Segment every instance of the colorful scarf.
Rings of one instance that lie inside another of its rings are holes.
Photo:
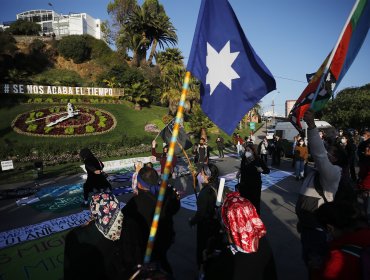
[[[245,253],[252,253],[258,251],[259,239],[262,238],[266,233],[266,229],[262,221],[258,215],[255,208],[249,200],[240,196],[240,192],[233,192],[228,194],[222,207],[222,220],[232,240],[238,251]]]
[[[120,209],[118,200],[113,194],[109,193],[100,193],[93,196],[90,205],[91,214],[95,221],[96,228],[104,235],[104,237],[113,241],[118,240],[120,237],[122,227],[123,215]]]

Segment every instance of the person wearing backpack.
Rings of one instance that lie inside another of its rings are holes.
[[[330,279],[344,280],[351,279],[355,280],[360,279],[370,279],[370,228],[366,222],[364,222],[360,213],[352,204],[341,201],[336,201],[323,204],[316,212],[316,217],[328,233],[328,239],[330,240],[328,244],[329,250],[321,267],[313,272],[311,279],[315,280]]]
[[[338,145],[329,145],[326,150],[324,144],[319,135],[318,129],[315,125],[314,118],[314,112],[309,110],[304,114],[304,119],[308,127],[308,143],[310,146],[310,152],[316,166],[316,170],[309,172],[303,182],[301,187],[296,205],[296,212],[298,219],[297,229],[300,233],[301,237],[302,251],[302,256],[307,266],[309,272],[321,265],[327,250],[326,237],[325,229],[322,228],[313,212],[318,209],[323,203],[333,201],[338,189],[341,179],[342,169],[346,164],[346,155],[343,149]],[[318,192],[315,187],[315,178],[318,180],[322,190],[322,194]]]

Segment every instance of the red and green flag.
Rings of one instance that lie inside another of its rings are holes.
[[[350,67],[358,53],[365,39],[370,26],[370,0],[357,0],[353,8],[335,47],[325,60],[295,103],[289,115],[291,122],[298,130],[302,130],[301,121],[305,112],[310,108],[317,112],[324,108],[324,107],[335,91],[340,82]]]

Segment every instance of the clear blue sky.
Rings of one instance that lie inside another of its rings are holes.
[[[276,113],[284,114],[285,100],[298,98],[306,85],[305,75],[316,71],[336,42],[355,1],[351,0],[340,1],[336,0],[308,0],[304,1],[290,0],[264,0],[229,0],[241,24],[248,39],[256,51],[275,77],[277,82],[277,90],[270,93],[262,99],[262,105],[265,112],[271,110],[271,103],[274,99]],[[67,14],[71,12],[85,12],[96,18],[111,20],[106,10],[109,0],[0,0],[1,5],[0,16],[0,21],[14,20],[17,13],[33,9],[49,9],[48,2],[52,3],[56,12]],[[182,51],[186,61],[189,54],[199,8],[201,0],[160,0],[177,31],[179,39],[178,46]],[[370,62],[370,36],[369,33],[356,59],[338,87],[338,91],[347,87],[361,86],[370,82],[369,66]]]

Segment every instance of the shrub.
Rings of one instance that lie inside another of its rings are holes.
[[[7,31],[15,35],[38,35],[41,31],[41,27],[39,24],[25,20],[21,19],[18,19],[18,20],[11,24]]]
[[[101,121],[98,123],[98,126],[104,128],[106,125],[106,123]]]
[[[37,112],[35,116],[37,117],[35,118],[39,118],[43,116],[45,114],[42,112]]]
[[[74,128],[72,127],[68,127],[64,130],[65,134],[71,135],[74,134]]]
[[[65,36],[62,40],[61,39],[58,45],[58,51],[64,58],[68,59],[72,59],[74,63],[81,63],[89,59],[90,57],[91,49],[88,45],[85,37],[84,36],[76,35]]]
[[[27,127],[27,131],[32,132],[37,130],[37,125],[35,124],[31,124]]]
[[[38,39],[34,39],[29,46],[29,49],[31,53],[41,53],[45,47],[45,43],[42,41]]]
[[[85,128],[86,133],[91,133],[95,132],[95,130],[93,126],[87,125]]]
[[[42,103],[43,102],[42,98],[34,98],[33,101],[35,103]]]
[[[44,128],[44,132],[47,133],[48,133],[53,130],[53,127],[49,127],[45,126]]]
[[[61,69],[49,69],[51,70],[44,71],[34,77],[34,82],[38,84],[49,85],[53,85],[74,86],[82,86],[84,85],[84,81],[81,77],[77,72],[71,70]]]
[[[47,103],[53,103],[54,102],[52,98],[46,98],[44,102]]]

